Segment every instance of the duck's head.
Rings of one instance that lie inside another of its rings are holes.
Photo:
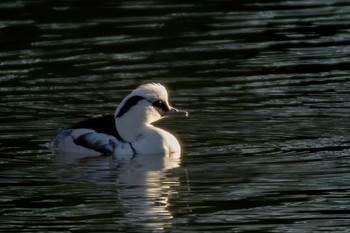
[[[164,117],[171,116],[186,116],[189,114],[185,111],[179,110],[171,106],[170,105],[168,99],[168,93],[165,87],[158,83],[147,83],[149,84],[144,84],[133,90],[130,94],[126,96],[117,108],[115,114],[116,122],[116,126],[119,131],[121,130],[126,131],[121,128],[128,126],[129,129],[134,127],[140,127],[140,125],[146,125],[156,121]],[[124,134],[124,132],[119,133]],[[125,138],[121,135],[125,140]]]

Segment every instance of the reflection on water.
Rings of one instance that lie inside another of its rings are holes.
[[[350,3],[344,0],[284,1],[204,1],[199,2],[169,1],[63,1],[20,0],[0,2],[0,175],[0,231],[54,231],[135,232],[156,231],[183,232],[213,231],[314,232],[328,231],[346,232],[349,228],[349,150],[350,144],[349,102],[350,98],[349,55]],[[179,138],[184,149],[181,158],[137,157],[129,161],[108,157],[75,158],[75,154],[56,157],[45,146],[55,134],[56,129],[69,125],[82,115],[114,112],[117,104],[129,91],[144,82],[162,82],[169,88],[172,99],[179,107],[190,111],[190,119],[170,119],[156,123]]]
[[[180,164],[180,154],[171,154],[166,156],[161,154],[153,154],[141,156],[136,156],[130,160],[107,156],[93,157],[87,157],[82,154],[56,154],[57,161],[63,164],[69,164],[73,166],[69,170],[69,176],[66,170],[58,172],[59,182],[66,183],[92,183],[115,182],[114,197],[124,211],[125,209],[124,218],[143,229],[158,230],[162,230],[171,225],[170,221],[173,217],[171,212],[168,211],[169,201],[170,196],[176,195],[176,187],[179,186],[179,176],[186,174],[184,169],[178,169]]]
[[[179,166],[179,158],[159,158],[159,155],[151,155],[150,157],[146,156],[142,158],[138,158],[123,168],[120,175],[118,177],[117,187],[124,187],[118,190],[119,196],[124,206],[127,210],[126,216],[133,219],[144,227],[160,230],[170,226],[171,224],[172,214],[168,209],[170,195],[176,195],[176,187],[179,186],[179,178],[175,176],[167,176],[167,169],[173,169]],[[159,159],[162,164],[162,166],[155,165]]]

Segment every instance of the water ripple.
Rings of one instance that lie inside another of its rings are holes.
[[[0,230],[70,231],[74,230],[139,232],[152,231],[267,231],[272,232],[299,231],[346,231],[348,227],[349,165],[349,116],[350,81],[348,77],[349,27],[350,3],[341,0],[323,1],[204,1],[200,3],[189,3],[142,1],[52,1],[31,1],[0,2],[0,28],[2,49],[0,53],[0,155],[0,182],[4,188],[0,192]],[[82,115],[113,111],[125,95],[139,84],[145,82],[163,82],[169,87],[172,105],[190,111],[189,119],[167,119],[156,124],[176,134],[183,146],[183,155],[173,168],[139,172],[146,162],[137,159],[122,163],[108,157],[88,158],[57,158],[46,148],[56,130],[80,119]]]

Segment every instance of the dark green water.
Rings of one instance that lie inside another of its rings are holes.
[[[350,229],[350,77],[350,2],[345,0],[283,1],[114,1],[110,0],[96,1],[0,1],[0,231],[7,232],[198,232],[345,232]],[[163,161],[150,157],[121,162],[109,157],[86,158],[74,159],[74,155],[64,157],[52,155],[47,146],[57,129],[78,120],[80,115],[113,112],[119,102],[131,90],[144,82],[161,82],[170,89],[171,102],[176,107],[188,110],[191,116],[186,119],[167,119],[156,124],[175,134],[182,142],[183,151],[181,161]]]

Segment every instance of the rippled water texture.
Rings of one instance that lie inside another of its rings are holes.
[[[349,162],[350,136],[350,78],[350,2],[345,0],[237,1],[111,1],[82,1],[4,0],[0,5],[0,232],[73,232],[77,231],[102,232],[141,232],[154,231],[177,232],[347,232],[350,226],[350,167]],[[113,112],[119,102],[131,90],[144,82],[161,82],[170,89],[171,102],[176,107],[188,110],[191,116],[186,119],[166,119],[156,124],[175,134],[182,142],[183,152],[180,160],[155,156],[137,157],[130,161],[121,161],[107,156],[78,158],[74,155],[53,155],[47,147],[57,129],[79,120],[82,115]]]

